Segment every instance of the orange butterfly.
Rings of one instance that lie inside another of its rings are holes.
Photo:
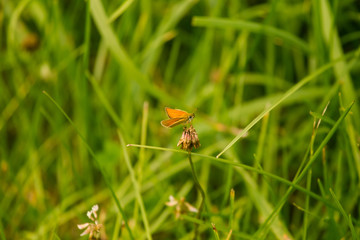
[[[194,113],[188,113],[185,111],[177,109],[173,109],[166,107],[165,106],[165,110],[169,118],[170,119],[168,119],[161,121],[161,125],[168,128],[171,128],[180,124],[184,123],[191,122],[195,115]]]

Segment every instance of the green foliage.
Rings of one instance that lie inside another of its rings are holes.
[[[98,221],[102,226],[100,232],[102,239],[191,239],[197,230],[201,239],[360,239],[359,207],[360,158],[359,53],[360,5],[354,0],[259,1],[255,0],[202,1],[198,0],[163,1],[132,1],[89,0],[85,1],[3,0],[0,9],[0,239],[79,239],[82,231],[76,225],[91,221],[85,216],[94,204],[99,204]],[[189,156],[194,165],[189,165],[188,154],[177,147],[183,128],[165,129],[159,123],[167,117],[164,111],[165,106],[196,113],[193,123],[202,146]],[[205,193],[205,206],[202,214],[178,212],[178,208],[165,206],[171,195],[180,203],[199,207],[202,201],[199,185],[192,177],[195,172]],[[231,188],[235,190],[235,195],[230,195]]]

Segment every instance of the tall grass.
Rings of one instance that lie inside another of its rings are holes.
[[[103,226],[100,232],[102,239],[191,239],[198,230],[198,239],[358,239],[360,234],[359,207],[360,156],[359,151],[360,116],[359,101],[359,8],[358,1],[317,0],[297,1],[200,1],[192,0],[170,1],[109,1],[91,0],[85,1],[3,0],[0,10],[0,239],[76,239],[81,237],[77,224],[89,222],[86,213],[95,204],[99,205],[98,220]],[[189,165],[187,152],[176,148],[183,128],[164,129],[159,122],[167,117],[164,111],[166,106],[195,112],[196,117],[192,123],[199,136],[201,147],[190,154],[194,167]],[[191,175],[195,172],[205,193],[205,204],[201,219],[191,212],[182,212],[177,219],[176,209],[165,205],[171,195],[198,208],[202,202],[202,197]]]

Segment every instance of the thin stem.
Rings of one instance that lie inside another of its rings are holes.
[[[196,175],[196,173],[193,162],[191,156],[191,152],[189,152],[188,157],[190,165],[192,170],[192,174],[195,182],[195,184],[198,190],[200,191],[202,198],[198,213],[197,214],[197,219],[201,220],[201,215],[204,205],[205,197],[205,193],[200,184]],[[197,239],[198,233],[199,224],[195,224],[195,230],[194,239]]]

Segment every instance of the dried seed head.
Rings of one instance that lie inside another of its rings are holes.
[[[182,149],[190,152],[194,147],[195,149],[200,147],[200,144],[198,136],[195,129],[194,129],[192,125],[189,128],[185,127],[184,128],[182,135],[177,145],[178,146]]]

